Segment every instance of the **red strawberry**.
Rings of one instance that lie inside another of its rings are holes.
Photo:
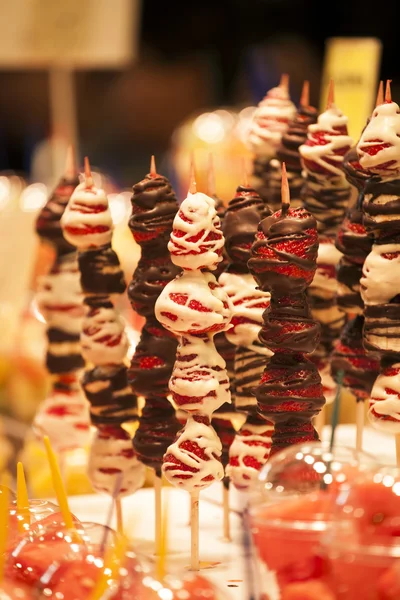
[[[161,358],[154,356],[145,356],[145,357],[139,359],[139,367],[142,369],[151,369],[166,365],[165,364],[165,363]]]

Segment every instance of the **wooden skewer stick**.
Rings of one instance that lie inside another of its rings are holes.
[[[199,571],[200,567],[199,556],[199,492],[192,492],[191,497],[191,571]]]
[[[230,489],[229,482],[226,486],[222,481],[223,497],[223,536],[226,541],[231,541],[230,522],[230,495],[229,493]]]
[[[360,400],[356,402],[356,451],[362,451],[363,443],[363,434],[365,419],[364,405],[364,401]]]

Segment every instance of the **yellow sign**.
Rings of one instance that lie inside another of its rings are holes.
[[[378,80],[382,49],[380,40],[373,38],[329,38],[327,42],[321,93],[321,111],[325,110],[329,83],[330,79],[334,79],[335,91],[335,104],[349,119],[349,133],[356,143],[359,139],[361,132],[372,112],[375,102],[378,86]]]

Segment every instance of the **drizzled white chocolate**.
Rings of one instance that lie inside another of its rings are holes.
[[[348,119],[337,107],[333,105],[324,112],[319,115],[317,123],[309,125],[308,131],[307,142],[299,147],[299,151],[302,158],[303,168],[310,173],[323,185],[332,186],[331,178],[337,178],[336,184],[347,186],[346,179],[341,167],[344,158],[343,153],[344,149],[351,147],[353,142],[351,137],[346,134],[337,132],[338,128],[347,127]],[[318,168],[314,168],[303,161],[311,161],[316,164]],[[323,139],[326,143],[321,143],[321,136]]]
[[[296,107],[290,99],[289,93],[286,86],[282,85],[269,90],[264,98],[259,104],[254,113],[252,122],[249,130],[247,142],[248,147],[258,156],[268,158],[272,158],[275,154],[280,144],[283,133],[287,130],[289,121],[294,118],[296,111]]]
[[[44,435],[48,436],[53,447],[56,452],[60,453],[77,448],[82,448],[86,446],[89,441],[90,434],[89,405],[87,401],[80,390],[77,385],[77,389],[73,392],[65,393],[59,390],[53,390],[40,406],[33,423],[33,429],[38,438],[42,439]]]
[[[84,313],[83,296],[80,284],[80,274],[76,256],[72,254],[57,262],[57,268],[45,276],[38,279],[38,288],[36,297],[39,310],[45,319],[47,323],[48,328],[52,327],[71,334],[80,334]]]
[[[196,421],[190,416],[178,438],[168,449],[164,457],[163,472],[167,480],[175,486],[184,488],[188,492],[198,491],[223,478],[224,470],[220,458],[222,451],[222,445],[213,427]],[[201,450],[196,453],[197,447]],[[170,460],[173,456],[174,461]]]
[[[258,337],[263,321],[262,314],[269,305],[270,299],[270,293],[261,291],[257,286],[256,282],[250,273],[244,274],[222,273],[219,278],[219,282],[223,289],[231,300],[233,308],[233,312],[232,319],[239,319],[244,321],[233,325],[226,333],[227,338],[233,345],[247,347],[264,354],[271,356],[271,352],[262,346],[254,344],[258,341]]]
[[[232,483],[239,489],[248,489],[253,485],[259,474],[259,470],[266,462],[270,452],[273,427],[270,423],[266,422],[265,424],[258,425],[245,423],[235,437],[234,441],[231,446],[229,452],[230,461],[226,469],[226,475],[230,478]],[[259,464],[259,469],[254,466]]]
[[[216,350],[213,340],[208,337],[202,338],[191,336],[185,336],[178,347],[175,365],[169,386],[174,399],[180,408],[186,411],[199,413],[210,417],[212,413],[225,403],[231,403],[231,396],[229,388],[229,380],[225,362]],[[185,403],[177,401],[176,394],[187,399]]]
[[[214,199],[202,193],[198,192],[193,194],[189,193],[187,197],[182,203],[173,223],[173,229],[168,246],[173,264],[187,270],[195,270],[203,268],[214,270],[222,259],[220,253],[224,244],[224,239],[220,227],[220,220],[216,212]]]
[[[360,280],[362,298],[365,304],[370,305],[389,303],[399,292],[400,268],[400,244],[374,244],[370,253],[365,260],[363,267],[363,274]],[[390,255],[385,257],[384,255]]]
[[[88,474],[92,485],[96,492],[112,495],[115,489],[116,479],[122,475],[119,497],[132,494],[144,485],[145,477],[145,467],[136,457],[133,450],[131,437],[125,431],[123,437],[104,436],[97,431],[90,450],[88,465]]]
[[[108,199],[103,189],[98,189],[94,185],[88,187],[84,181],[77,186],[70,199],[61,220],[61,224],[65,239],[72,245],[77,247],[79,251],[84,251],[91,248],[101,248],[111,243],[113,228],[111,213],[109,207]]]
[[[81,339],[82,354],[85,360],[98,366],[100,365],[117,364],[122,363],[126,356],[129,346],[129,342],[125,331],[125,327],[123,321],[114,308],[99,307],[90,311],[83,321]]]
[[[359,162],[364,169],[376,174],[386,177],[397,176],[400,171],[400,110],[399,105],[394,102],[386,102],[376,107],[368,124],[364,130],[357,145],[357,150],[359,157]]]
[[[216,332],[227,328],[232,314],[232,304],[212,273],[197,271],[184,271],[164,288],[157,300],[155,306],[155,316],[164,327],[177,334],[192,333],[198,333],[210,331]]]
[[[371,394],[368,416],[371,423],[375,428],[389,433],[396,434],[400,434],[400,362],[386,369],[379,375],[374,384]]]

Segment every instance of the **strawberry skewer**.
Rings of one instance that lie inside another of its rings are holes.
[[[216,350],[213,339],[215,334],[228,328],[232,310],[229,299],[217,282],[213,272],[220,261],[224,242],[214,200],[207,195],[197,192],[193,162],[188,196],[182,203],[174,221],[169,246],[172,262],[183,269],[182,273],[166,286],[156,302],[156,315],[159,321],[180,339],[176,359],[169,386],[175,403],[189,414],[183,430],[179,432],[175,442],[169,446],[163,460],[163,474],[172,484],[188,491],[191,496],[191,570],[199,570],[198,522],[199,491],[224,477],[224,471],[221,462],[222,444],[211,424],[212,413],[220,407],[231,402],[228,377],[225,362]]]
[[[85,180],[77,186],[69,201],[61,221],[65,239],[78,248],[78,261],[87,311],[83,322],[81,337],[82,353],[90,368],[86,369],[82,381],[83,390],[90,403],[91,420],[97,431],[91,447],[88,467],[89,477],[94,489],[113,496],[117,477],[121,479],[119,494],[116,499],[117,515],[121,514],[119,503],[121,496],[134,493],[144,483],[144,469],[137,459],[132,446],[131,437],[121,425],[137,418],[137,400],[130,390],[127,377],[126,354],[129,346],[123,322],[114,307],[110,295],[122,293],[125,289],[125,282],[118,258],[111,246],[113,226],[106,193],[95,186],[88,159],[85,157]],[[120,521],[118,529],[123,529]]]
[[[36,231],[44,244],[50,244],[55,252],[55,259],[49,273],[38,280],[36,300],[39,309],[46,321],[48,342],[46,358],[46,366],[51,378],[51,391],[39,408],[33,422],[33,428],[36,435],[42,438],[46,435],[50,438],[53,447],[59,456],[60,464],[64,464],[65,451],[86,446],[89,438],[90,426],[88,404],[78,384],[80,372],[85,365],[81,352],[80,335],[84,313],[83,297],[80,282],[80,274],[78,266],[76,248],[64,238],[60,222],[68,202],[75,188],[79,183],[73,152],[71,147],[67,155],[64,175],[38,216],[36,223]]]
[[[312,280],[315,272],[318,247],[316,220],[303,208],[291,209],[289,189],[284,162],[282,168],[282,209],[262,220],[252,247],[252,257],[249,261],[249,267],[261,290],[271,292],[271,307],[265,311],[260,339],[275,353],[268,362],[255,393],[259,412],[274,424],[271,454],[292,444],[319,439],[312,423],[312,419],[318,414],[325,402],[320,377],[316,368],[306,355],[315,350],[319,337],[319,326],[310,316],[305,292]]]

